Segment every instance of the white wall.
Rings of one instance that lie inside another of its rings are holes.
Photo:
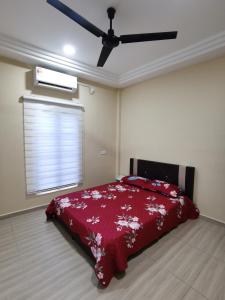
[[[190,165],[196,167],[195,190],[194,198],[202,214],[225,222],[225,103],[225,57],[197,65],[150,80],[141,83],[124,89],[121,94],[120,152],[120,173],[127,174],[129,169],[129,158],[133,157],[172,163]]]
[[[64,191],[60,193],[48,194],[44,196],[32,197],[27,197],[26,194],[24,160],[23,121],[23,104],[19,102],[20,97],[29,92],[32,88],[32,80],[31,67],[6,59],[0,58],[0,215],[1,215],[49,203],[56,194],[61,194],[72,190]],[[65,98],[77,97],[85,106],[85,176],[84,184],[81,188],[88,187],[109,182],[114,180],[115,172],[115,162],[116,156],[115,152],[116,134],[116,91],[112,89],[95,85],[95,95],[90,95],[86,87],[80,86],[78,95],[74,95],[50,91],[42,89],[33,89],[33,93],[39,93],[44,95]],[[102,150],[107,150],[107,155],[103,157],[98,154]]]

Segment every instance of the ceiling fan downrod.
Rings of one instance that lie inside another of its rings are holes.
[[[108,17],[110,20],[110,29],[108,30],[108,34],[113,35],[114,35],[114,30],[112,28],[112,20],[114,19],[116,11],[115,8],[111,7],[110,6],[107,10]]]

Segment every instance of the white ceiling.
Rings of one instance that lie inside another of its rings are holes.
[[[117,14],[113,22],[113,26],[117,35],[133,33],[137,33],[178,30],[178,36],[177,40],[150,42],[122,45],[114,49],[102,71],[108,71],[121,76],[143,66],[151,64],[180,51],[194,45],[202,41],[206,41],[221,33],[225,33],[225,0],[129,0],[61,0],[66,4],[104,31],[108,31],[109,23],[106,11],[109,6],[114,6],[117,10]],[[80,62],[95,67],[102,47],[101,40],[82,28],[78,25],[48,4],[43,0],[0,0],[0,34],[6,35],[11,38],[15,38],[23,42],[28,45],[32,45],[52,53],[63,56],[62,46],[68,43],[76,46],[76,54],[71,59],[75,62]],[[214,56],[225,52],[225,43],[222,43],[217,49],[213,49]],[[195,62],[202,60],[203,56],[208,57],[210,51],[205,51],[204,55],[199,54]]]

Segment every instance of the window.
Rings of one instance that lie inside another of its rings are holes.
[[[71,101],[67,100],[54,100],[36,96],[24,97],[24,128],[25,150],[26,176],[27,193],[32,194],[41,193],[57,189],[64,188],[80,184],[83,179],[82,169],[83,161],[82,157],[83,153],[83,111],[82,107],[76,105]]]

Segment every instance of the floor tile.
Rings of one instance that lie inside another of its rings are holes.
[[[200,250],[189,246],[190,245],[182,245],[182,247],[174,249],[173,246],[171,247],[174,251],[172,256],[167,254],[163,255],[162,257],[157,260],[162,269],[168,270],[167,269],[177,277],[182,280],[191,285],[193,284],[200,273],[205,264],[208,260],[211,257]]]
[[[225,263],[225,236],[219,241],[218,241],[217,245],[215,247],[213,254],[214,257],[224,261]]]
[[[198,277],[193,285],[194,288],[206,297],[211,300],[225,300],[225,263],[222,262],[213,258],[210,258],[205,264],[203,268]]]
[[[134,283],[132,287],[125,296],[122,300],[128,299],[133,300],[140,299],[145,300],[149,299],[154,300],[166,300],[170,299],[177,300],[182,300],[190,288],[190,287],[170,273],[162,269],[157,272],[153,272],[149,270],[152,274],[150,277],[148,271],[144,274],[140,274]]]
[[[193,289],[189,290],[188,292],[183,299],[184,300],[207,300],[205,297]]]
[[[0,220],[0,300],[72,300],[76,299],[83,300],[162,300],[225,300],[225,228],[216,223],[208,221],[204,219],[190,220],[182,224],[150,246],[139,255],[128,261],[128,267],[125,273],[113,278],[109,286],[105,289],[97,289],[97,281],[94,273],[93,262],[70,237],[63,227],[53,222],[46,222],[44,209],[2,220]]]

